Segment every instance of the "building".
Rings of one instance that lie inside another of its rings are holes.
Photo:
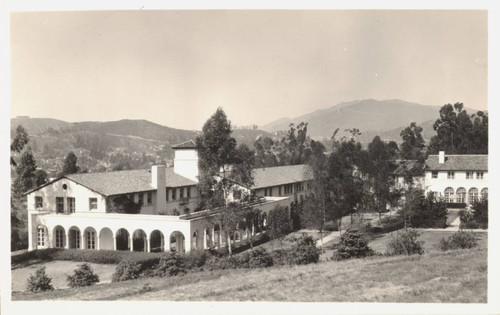
[[[94,249],[142,251],[175,251],[184,252],[193,249],[205,249],[212,242],[216,247],[225,246],[225,241],[221,237],[220,228],[209,219],[207,211],[199,211],[199,200],[197,187],[198,175],[198,156],[193,140],[172,147],[175,151],[174,168],[168,168],[162,165],[153,166],[151,170],[133,170],[97,173],[74,174],[63,176],[27,192],[28,223],[29,231],[29,250],[58,247],[56,248]],[[262,196],[258,205],[264,216],[277,205],[289,206],[291,202],[299,200],[306,192],[305,185],[310,178],[303,165],[298,165],[254,170],[256,186],[252,187],[257,196]],[[240,241],[252,231],[238,231],[235,241]],[[125,213],[125,205],[134,205],[135,213]]]
[[[488,155],[446,155],[444,151],[440,151],[438,155],[429,155],[425,163],[425,183],[426,191],[430,191],[444,197],[444,200],[449,203],[465,203],[469,204],[480,198],[487,198],[488,194]]]

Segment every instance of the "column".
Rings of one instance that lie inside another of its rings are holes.
[[[98,250],[100,250],[100,241],[99,232],[98,234],[96,230],[95,235],[96,244],[95,248]]]
[[[205,227],[203,230],[203,243],[202,248],[203,250],[207,248],[207,230]]]
[[[144,245],[145,249],[144,247],[145,250],[144,251],[149,253],[150,251],[151,246],[150,245],[150,239],[148,239],[147,235],[144,242],[145,243]]]
[[[64,248],[67,249],[69,249],[69,235],[70,231],[65,230],[65,244]]]
[[[80,244],[79,249],[85,249],[84,238],[84,232],[80,230]]]
[[[164,251],[166,252],[170,252],[170,234],[165,234],[167,235],[164,239]]]
[[[113,235],[113,250],[117,251],[115,250],[117,250],[116,243],[116,235]]]
[[[129,245],[130,251],[133,251],[133,233],[131,233],[129,237]]]
[[[192,236],[191,231],[189,231],[188,239],[184,239],[186,238],[184,237],[183,252],[187,253],[188,252],[191,250],[192,240],[193,239]]]

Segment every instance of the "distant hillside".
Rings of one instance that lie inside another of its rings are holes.
[[[11,131],[15,131],[18,125],[22,125],[27,130],[30,135],[36,135],[44,133],[51,128],[55,130],[61,130],[71,128],[72,123],[67,122],[60,120],[48,118],[11,118]]]
[[[235,129],[237,130],[233,130],[232,136],[235,138],[238,144],[246,144],[249,148],[253,149],[253,144],[257,138],[259,136],[263,136],[272,137],[274,136],[270,133],[266,131],[261,130],[245,129]]]
[[[408,125],[396,128],[389,130],[374,130],[363,132],[357,139],[362,143],[370,143],[377,134],[382,140],[387,141],[394,141],[398,143],[402,142],[400,134],[402,130],[409,126],[409,123]],[[432,119],[434,120],[430,120],[417,124],[417,125],[423,128],[422,135],[427,144],[428,144],[432,136],[436,135],[436,131],[433,130],[433,125],[436,119]]]
[[[331,137],[335,129],[338,128],[342,131],[348,128],[356,128],[364,132],[376,130],[381,131],[386,131],[408,125],[413,121],[420,123],[438,118],[440,106],[429,106],[398,100],[385,100],[381,101],[370,99],[343,103],[291,119],[279,119],[261,127],[268,131],[287,130],[290,123],[308,122],[308,134],[314,137]]]

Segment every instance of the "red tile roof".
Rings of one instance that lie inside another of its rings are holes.
[[[253,170],[254,180],[254,184],[253,188],[256,189],[266,187],[276,186],[286,184],[304,181],[312,179],[312,174],[309,170],[309,166],[302,164],[300,165],[285,166],[262,168],[258,168]]]
[[[425,169],[429,171],[435,170],[452,171],[488,171],[488,155],[445,155],[445,163],[439,163],[439,155],[429,155],[425,163],[426,164]]]

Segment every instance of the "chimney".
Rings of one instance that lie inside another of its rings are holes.
[[[151,183],[154,188],[157,189],[156,193],[155,214],[162,210],[165,211],[166,209],[166,173],[164,165],[153,165],[151,171],[152,181]]]
[[[445,151],[439,151],[439,164],[443,164],[445,161]]]

